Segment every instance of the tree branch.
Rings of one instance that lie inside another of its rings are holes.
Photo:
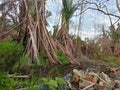
[[[118,18],[120,18],[120,16],[119,15],[111,14],[113,13],[108,13],[98,8],[94,8],[90,7],[88,9],[96,10],[101,12],[106,15],[108,15]]]
[[[87,8],[89,9],[96,10],[101,12],[106,15],[108,15],[118,18],[120,18],[120,16],[118,15],[117,15],[110,13],[103,11],[105,10],[100,9],[97,3],[93,2],[85,1],[90,4],[95,5],[96,8],[92,7]],[[119,6],[118,4],[118,9],[120,9]],[[115,0],[117,1],[119,0]]]
[[[118,0],[116,0],[116,6],[120,14],[120,9]]]

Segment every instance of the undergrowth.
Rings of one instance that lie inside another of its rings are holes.
[[[58,50],[57,53],[58,60],[64,65],[67,64],[71,63],[70,62],[66,56],[64,55],[62,50]]]
[[[35,77],[35,76],[30,79],[26,79],[22,80],[24,79],[9,78],[7,77],[8,73],[9,72],[0,72],[0,90],[14,90],[18,89],[25,90],[67,90],[68,86],[67,88],[67,84],[66,82],[63,78],[59,77],[52,78],[48,77],[43,78],[37,77]]]
[[[9,70],[12,69],[12,68],[14,65],[17,60],[18,62],[23,53],[23,49],[24,49],[22,45],[14,41],[2,41],[4,42],[0,42],[0,66],[7,67]]]
[[[43,78],[42,80],[43,82],[41,86],[41,90],[66,90],[67,88],[67,84],[64,79],[63,79],[59,77],[55,77],[55,79],[47,78]]]
[[[100,58],[103,60],[111,61],[115,61],[120,60],[118,57],[112,56],[108,56],[102,53],[99,53]]]

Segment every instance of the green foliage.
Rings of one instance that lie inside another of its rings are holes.
[[[31,80],[27,80],[26,83],[24,83],[25,90],[41,90],[40,87],[40,82],[41,78],[33,77],[32,76]]]
[[[55,79],[59,86],[60,85],[64,85],[62,86],[66,85],[66,84],[65,80],[59,77],[55,77]]]
[[[1,58],[0,64],[2,64],[3,66],[3,64],[8,66],[9,64],[10,66],[13,65],[16,61],[17,59],[18,61],[23,52],[23,46],[20,44],[14,41],[2,41],[4,42],[0,42],[0,60]]]
[[[28,55],[22,55],[24,56],[20,57],[20,60],[16,61],[16,63],[14,65],[13,70],[27,70],[29,66],[30,63],[28,63],[29,58]]]
[[[100,58],[104,60],[111,61],[115,61],[120,59],[118,57],[110,56],[105,55],[101,53],[99,53]]]
[[[42,50],[39,54],[39,66],[42,67],[46,68],[49,62],[48,61],[45,57],[45,54]]]
[[[62,50],[58,50],[57,53],[57,55],[62,56],[63,55],[63,51]]]
[[[62,18],[68,23],[73,14],[77,9],[77,6],[73,4],[73,1],[71,0],[62,0],[63,7],[62,10]]]
[[[52,79],[48,78],[43,78],[43,85],[48,86],[49,89],[52,90],[56,90],[58,86],[56,81]]]
[[[15,90],[16,86],[17,86],[17,82],[12,78],[10,78],[4,77],[9,73],[7,72],[0,72],[0,90]]]
[[[119,60],[117,57],[111,56],[107,56],[103,58],[105,59],[104,60],[112,61]]]
[[[63,65],[67,64],[71,63],[70,62],[66,56],[64,55],[62,50],[58,50],[57,53],[58,59]]]
[[[67,88],[67,84],[65,80],[63,78],[59,77],[55,77],[55,79],[49,78],[50,77],[45,78],[33,77],[30,79],[25,80],[19,79],[5,77],[8,75],[8,72],[0,72],[0,90],[14,90],[18,89],[31,90],[69,90],[65,88]]]
[[[0,90],[12,90],[21,89],[22,87],[22,90],[40,90],[40,79],[35,77],[34,77],[29,80],[22,80],[13,78],[9,78],[5,76],[8,75],[8,72],[0,72]]]
[[[64,79],[60,78],[61,77],[57,77],[54,79],[48,78],[44,78],[42,79],[43,81],[42,87],[46,87],[47,85],[48,89],[46,90],[65,90],[65,88],[67,85],[67,84]]]
[[[65,89],[67,85],[67,84],[64,79],[60,78],[61,77],[56,77],[55,80],[58,84],[58,90],[65,90]]]
[[[2,58],[2,56],[15,55],[21,54],[21,53],[23,50],[23,46],[22,45],[17,43],[18,42],[12,41],[2,41],[4,42],[0,42],[0,54]],[[8,55],[6,55],[6,54],[7,54]]]
[[[56,68],[52,68],[49,72],[48,76],[50,77],[53,76],[51,77],[60,76],[61,68],[54,67]]]
[[[67,58],[66,56],[58,56],[58,60],[60,60],[60,62],[64,65],[65,64],[69,64],[70,62]]]

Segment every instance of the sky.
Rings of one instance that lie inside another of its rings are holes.
[[[80,36],[82,40],[85,40],[85,38],[94,39],[94,38],[99,36],[102,32],[101,29],[103,25],[105,26],[105,30],[109,30],[110,22],[108,16],[104,15],[104,14],[97,11],[91,10],[87,10],[89,11],[86,11],[82,17],[82,21],[79,33],[79,37]],[[51,30],[53,30],[52,25],[53,27],[56,23],[57,25],[61,14],[62,3],[60,2],[63,0],[58,0],[54,2],[54,0],[52,1],[53,0],[48,0],[47,2],[47,6],[46,8],[50,11],[52,12],[52,16],[48,18],[48,20],[50,24],[49,30],[53,31]],[[70,34],[76,34],[76,33],[78,29],[77,27],[78,21],[79,18],[77,17],[72,17],[71,20],[71,24],[72,26],[70,28]],[[120,14],[114,11],[118,10],[117,9],[115,5],[115,0],[111,0],[105,4],[107,5],[107,6],[110,13],[114,13],[113,12],[117,14]],[[112,20],[114,21],[117,19],[113,17],[112,16]],[[96,0],[91,0],[94,1]]]

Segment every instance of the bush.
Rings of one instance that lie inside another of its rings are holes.
[[[42,50],[39,54],[39,63],[41,64],[38,64],[42,67],[46,68],[49,62],[48,61],[45,57],[45,54]]]
[[[54,78],[56,79],[47,78],[43,78],[42,81],[43,81],[41,87],[42,90],[66,90],[67,84],[64,79],[63,79],[59,77]]]
[[[35,63],[34,61],[32,65],[33,67],[46,68],[48,66],[49,62],[46,58],[45,56],[45,52],[41,51],[39,54],[39,56],[37,60],[35,60]]]
[[[71,63],[70,62],[66,56],[64,55],[62,50],[58,50],[57,53],[58,59],[63,65],[67,64]]]
[[[30,65],[30,63],[28,63],[29,58],[28,55],[24,55],[20,57],[20,60],[17,60],[13,67],[13,70],[17,71],[22,70],[23,71],[27,71]]]
[[[5,66],[9,66],[9,67],[13,66],[16,61],[19,60],[21,55],[22,55],[23,51],[23,46],[22,45],[17,43],[18,42],[12,41],[2,41],[4,42],[0,42],[0,65]]]
[[[16,86],[17,86],[17,82],[12,78],[10,78],[4,77],[9,73],[7,72],[0,72],[0,90],[15,90]]]

